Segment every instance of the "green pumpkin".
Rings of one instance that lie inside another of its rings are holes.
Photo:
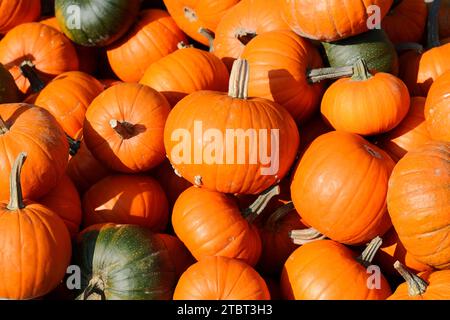
[[[77,299],[86,300],[171,300],[177,282],[175,265],[163,240],[158,235],[143,227],[128,225],[105,224],[91,227],[82,232],[78,239],[75,257],[76,263],[81,269],[81,294]]]
[[[328,60],[331,67],[353,66],[359,59],[364,59],[366,62],[370,70],[374,70],[380,72],[385,72],[394,74],[398,74],[398,58],[395,47],[389,39],[386,33],[380,29],[375,29],[360,35],[335,42],[325,43],[321,43],[325,49]]]
[[[55,15],[63,32],[74,42],[83,46],[106,46],[112,43],[125,34],[136,20],[139,11],[141,0],[55,0]]]
[[[0,104],[9,103],[15,103],[20,101],[20,97],[18,88],[13,77],[8,70],[7,71],[1,63],[0,66]]]

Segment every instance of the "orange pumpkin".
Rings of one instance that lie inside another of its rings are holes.
[[[386,208],[386,198],[389,177],[394,166],[393,160],[382,150],[355,134],[336,131],[321,136],[315,140],[305,152],[296,170],[291,187],[292,200],[297,211],[305,222],[316,230],[334,240],[345,244],[354,245],[364,243],[377,236],[382,236],[392,226]]]
[[[407,251],[413,255],[418,261],[439,269],[444,269],[450,267],[450,191],[448,187],[450,182],[450,142],[440,142],[432,141],[415,150],[409,152],[403,159],[399,161],[393,172],[389,182],[389,188],[387,200],[390,217],[400,239]]]
[[[174,300],[270,300],[270,294],[267,285],[262,277],[250,266],[238,260],[222,257],[208,257],[190,267],[181,277],[176,287],[174,294]]]
[[[151,88],[140,84],[124,83],[112,87],[106,90],[95,99],[87,110],[83,133],[85,142],[92,154],[103,164],[113,170],[124,173],[134,173],[147,171],[162,163],[165,157],[163,138],[164,126],[170,110],[170,106],[164,96]]]
[[[117,76],[124,82],[138,82],[142,77],[146,69],[153,63],[176,50],[178,43],[182,41],[187,42],[187,38],[166,11],[155,9],[142,11],[132,30],[123,38],[108,48],[107,53],[108,59],[112,69]]]
[[[41,11],[41,0],[2,0],[0,3],[0,34],[5,34],[11,29],[21,24],[34,21],[38,19],[40,15]]]

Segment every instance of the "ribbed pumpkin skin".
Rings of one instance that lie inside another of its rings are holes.
[[[254,38],[246,47],[241,58],[248,60],[250,67],[249,96],[265,98],[276,102],[286,108],[297,122],[303,122],[309,118],[319,105],[324,87],[320,84],[309,84],[307,80],[307,70],[322,67],[322,59],[316,48],[306,40],[289,31],[274,31],[262,34]]]
[[[243,262],[238,260],[221,257],[208,257],[190,267],[181,277],[176,287],[174,295],[174,300],[254,300],[270,300],[270,294],[264,279],[252,268]]]
[[[431,87],[426,101],[425,112],[425,116],[428,130],[433,139],[437,140],[450,142],[450,70],[449,70],[438,78]]]
[[[336,131],[321,136],[312,143],[303,156],[296,170],[291,187],[292,199],[296,209],[306,223],[330,238],[341,243],[352,245],[366,243],[377,236],[381,236],[392,226],[386,208],[386,197],[389,177],[394,166],[393,160],[382,150],[368,142],[358,135]]]
[[[450,292],[448,288],[450,287],[450,270],[442,270],[433,272],[431,271],[419,274],[419,276],[429,284],[424,294],[416,296],[410,296],[408,293],[408,287],[406,283],[401,284],[396,290],[387,300],[450,300]]]
[[[41,76],[42,80],[47,81],[64,72],[77,70],[79,66],[77,54],[73,45],[65,36],[53,28],[43,24],[31,22],[20,25],[10,30],[0,42],[0,61],[13,76],[19,89],[24,93],[27,93],[30,87],[30,83],[22,74],[19,67],[22,62],[29,59],[35,66],[37,73]]]
[[[168,13],[162,10],[153,9],[142,11],[135,25],[126,36],[118,42],[113,44],[107,51],[108,60],[115,74],[124,82],[138,82],[142,77],[146,69],[153,63],[176,50],[179,42],[187,42],[187,38],[168,14]]]
[[[242,0],[237,5],[232,8],[224,15],[216,29],[214,45],[214,54],[221,58],[230,70],[235,59],[239,58],[244,50],[246,43],[241,42],[238,36],[244,33],[255,35],[277,30],[289,30],[289,26],[285,23],[279,8],[279,2],[276,0]]]
[[[239,0],[164,0],[165,5],[170,14],[176,22],[179,27],[190,37],[199,42],[205,45],[208,45],[208,39],[198,32],[200,28],[205,28],[215,32],[218,24],[221,19],[227,11],[239,2]]]
[[[13,164],[12,162],[20,152],[26,152],[28,155],[27,164],[23,167],[22,184],[22,191],[25,199],[38,199],[46,194],[56,186],[66,169],[69,150],[68,143],[64,133],[52,115],[47,111],[32,105],[22,104],[3,104],[0,109],[0,115],[7,125],[9,132],[0,135],[0,200],[5,200],[9,198],[9,174]]]
[[[113,175],[102,180],[90,188],[85,194],[82,201],[83,207],[83,221],[85,227],[97,224],[105,223],[128,224],[139,225],[150,229],[155,232],[160,232],[165,230],[168,220],[168,208],[167,199],[162,188],[157,181],[150,177],[145,176],[119,175]]]
[[[11,74],[0,64],[0,104],[11,103],[15,103],[20,101],[19,92],[19,91]]]
[[[448,187],[450,180],[450,143],[432,141],[419,148],[408,153],[396,166],[389,181],[388,206],[390,216],[400,239],[408,251],[419,261],[439,269],[444,269],[450,267],[450,238],[449,234],[450,216],[450,191]]]
[[[360,34],[368,30],[367,23],[370,17],[368,7],[375,5],[380,9],[381,19],[387,14],[394,0],[367,0],[361,1],[347,0],[343,1],[339,0],[284,0],[280,2],[286,21],[296,33],[307,38],[323,41],[333,41],[346,38]]]
[[[40,15],[41,11],[41,0],[2,0],[0,4],[0,34],[5,34],[11,29],[23,23],[30,22],[37,20]]]
[[[284,298],[294,300],[384,300],[392,294],[387,280],[382,276],[380,280],[381,288],[368,289],[368,279],[371,275],[365,267],[356,260],[357,254],[341,244],[330,240],[321,240],[309,243],[297,249],[287,260],[281,275],[281,287]]]
[[[75,261],[80,267],[82,277],[81,286],[83,291],[92,279],[97,279],[106,285],[103,292],[106,300],[171,300],[176,281],[176,271],[171,253],[161,238],[146,228],[128,225],[121,225],[107,224],[93,226],[82,232],[78,237]],[[89,299],[97,299],[94,295]]]
[[[256,227],[248,222],[243,216],[237,205],[236,201],[229,196],[224,194],[194,187],[191,187],[182,193],[175,204],[172,217],[172,223],[176,234],[197,260],[201,260],[206,257],[215,255],[239,259],[244,261],[253,266],[258,262],[261,252],[261,241]]]
[[[401,43],[406,43],[411,42],[420,43],[426,27],[427,17],[427,7],[425,1],[421,0],[408,0],[406,1],[402,1],[386,15],[382,22],[382,27],[386,32],[392,42],[396,44]]]
[[[223,92],[227,91],[229,82],[229,74],[227,69],[223,62],[213,54],[205,51],[193,48],[184,48],[174,52],[154,63],[149,66],[141,80],[140,83],[149,86],[162,93],[173,107],[182,99],[188,95],[197,91],[204,90],[209,90]]]
[[[103,87],[101,83],[93,77],[88,74],[82,72],[72,71],[60,75],[47,85],[39,94],[35,102],[35,104],[49,111],[56,119],[66,133],[71,137],[75,137],[77,133],[81,130],[84,122],[86,110],[94,99],[103,91]]]

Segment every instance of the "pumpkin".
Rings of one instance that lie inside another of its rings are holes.
[[[139,83],[149,86],[162,93],[173,107],[182,99],[188,95],[197,91],[204,90],[210,90],[224,92],[227,90],[229,79],[229,74],[227,69],[223,62],[213,54],[196,48],[182,48],[150,65]]]
[[[31,87],[32,91],[36,92],[41,90],[49,80],[64,72],[77,70],[79,66],[78,58],[74,47],[68,39],[55,29],[44,24],[32,22],[19,25],[8,32],[0,42],[0,61],[13,76],[19,89],[23,93],[29,93]]]
[[[42,205],[31,201],[23,201],[23,197],[21,185],[21,170],[27,155],[22,152],[17,158],[11,171],[10,184],[10,202],[0,202],[0,246],[2,254],[0,256],[0,267],[3,275],[0,284],[0,297],[6,299],[34,299],[45,295],[57,287],[63,278],[71,258],[71,248],[70,237],[66,227],[61,219],[54,212]],[[29,163],[24,167],[30,167]]]
[[[386,73],[377,73],[373,76],[369,71],[367,66],[363,60],[359,60],[355,66],[355,74],[350,78],[341,79],[332,84],[326,91],[321,104],[321,112],[325,119],[337,130],[345,131],[362,135],[375,135],[387,132],[395,128],[406,116],[409,110],[410,104],[410,98],[408,90],[406,86],[401,80],[390,74]],[[381,92],[385,93],[382,95],[378,94]]]
[[[394,162],[385,152],[358,135],[339,131],[335,131],[323,135],[316,139],[305,152],[295,172],[291,187],[292,200],[297,211],[305,222],[316,230],[334,240],[346,244],[355,245],[364,243],[377,236],[382,236],[392,226],[386,208],[386,198],[389,177],[394,166]]]
[[[435,272],[430,271],[422,273],[419,276],[413,273],[400,263],[397,262],[395,267],[404,278],[406,282],[400,285],[397,289],[387,300],[449,300],[450,296],[448,288],[450,285],[450,270],[435,271]]]
[[[28,165],[24,168],[24,172],[22,177],[23,195],[25,199],[37,200],[46,194],[55,187],[63,175],[66,168],[69,149],[65,134],[58,124],[53,116],[47,111],[41,108],[25,104],[3,104],[0,109],[0,143],[3,147],[0,152],[0,200],[6,200],[9,196],[7,181],[14,157],[22,150],[28,154]]]
[[[75,137],[82,127],[84,122],[85,114],[87,109],[93,100],[103,91],[103,87],[101,83],[93,77],[83,72],[72,71],[60,75],[47,85],[39,94],[35,102],[35,104],[49,111],[57,120],[66,133],[71,137]]]
[[[106,46],[114,42],[127,32],[134,22],[139,12],[140,4],[141,0],[112,0],[108,1],[98,0],[91,1],[79,0],[55,0],[55,14],[61,29],[67,37],[77,44],[85,46]]]
[[[267,285],[264,280],[252,267],[241,261],[224,257],[208,257],[190,267],[181,277],[176,287],[174,294],[174,300],[270,300],[270,294]]]
[[[419,147],[425,143],[431,140],[425,121],[425,116],[424,111],[426,99],[422,97],[412,97],[409,112],[402,122],[393,130],[383,135],[376,138],[376,144],[388,153],[395,162],[398,162],[407,152]]]
[[[80,197],[76,188],[73,183],[67,175],[64,175],[56,187],[39,200],[39,203],[45,206],[58,215],[63,221],[68,229],[71,236],[75,238],[79,231],[82,219],[82,213]]]
[[[390,40],[395,44],[402,43],[421,42],[423,36],[425,31],[427,19],[427,7],[424,0],[402,0],[397,2],[399,3],[393,5],[391,9],[382,21],[382,27],[386,32]]]
[[[170,253],[171,257],[175,267],[175,272],[178,279],[188,268],[196,262],[190,253],[181,241],[177,237],[167,234],[157,234],[156,236],[160,238],[164,243]]]
[[[86,227],[97,224],[105,223],[128,224],[139,225],[150,229],[156,232],[165,230],[168,220],[168,206],[167,199],[162,188],[157,181],[152,178],[147,176],[114,175],[105,178],[93,186],[84,194],[82,202],[83,208],[83,222]]]
[[[177,280],[175,262],[175,258],[162,238],[148,229],[143,227],[128,225],[104,224],[106,225],[96,225],[86,229],[78,237],[75,261],[81,270],[81,293],[77,299],[84,300],[171,300]]]
[[[271,101],[259,98],[247,98],[247,82],[249,71],[247,60],[237,60],[233,69],[228,94],[210,91],[199,91],[188,96],[178,103],[170,114],[166,124],[164,136],[166,150],[170,161],[179,174],[193,184],[218,192],[246,194],[259,194],[281,180],[287,173],[295,158],[299,142],[299,134],[295,123],[286,110]],[[257,136],[252,143],[245,137],[249,135]],[[250,153],[256,147],[260,155],[256,152]],[[265,157],[265,165],[260,161]],[[212,144],[208,140],[218,142]]]
[[[11,74],[0,64],[0,104],[11,103],[15,103],[20,101],[20,96],[19,91]]]
[[[285,16],[285,20],[296,33],[307,38],[323,41],[333,41],[342,39],[357,35],[367,31],[369,23],[373,20],[372,16],[375,12],[370,9],[377,5],[379,12],[379,18],[383,19],[391,7],[393,0],[377,0],[359,1],[347,0],[343,1],[333,0],[284,0],[279,2]]]
[[[393,172],[389,182],[389,188],[387,200],[390,217],[401,241],[409,253],[420,262],[439,269],[444,269],[450,267],[450,190],[448,186],[450,182],[450,142],[431,141],[417,149],[411,151],[402,159],[398,163]]]
[[[323,88],[321,84],[310,84],[307,75],[308,70],[322,67],[322,60],[316,48],[306,40],[289,31],[273,31],[258,35],[247,45],[241,57],[249,61],[250,69],[250,77],[248,87],[249,96],[265,98],[276,102],[286,108],[297,122],[304,122],[313,114],[320,102],[322,95]]]
[[[435,81],[431,87],[426,101],[425,112],[426,124],[431,137],[436,140],[440,140],[450,142],[450,70],[442,75]]]
[[[145,10],[141,12],[136,23],[130,32],[122,39],[108,48],[107,53],[108,59],[111,66],[116,75],[124,82],[138,82],[143,76],[146,69],[153,63],[176,50],[179,42],[187,42],[187,38],[168,14],[168,13],[162,10],[152,9],[154,10]]]
[[[95,158],[112,170],[124,173],[134,173],[147,171],[162,163],[165,157],[163,138],[164,126],[170,110],[170,106],[164,96],[151,88],[140,84],[124,83],[107,89],[94,100],[87,111],[83,132],[85,143]]]
[[[113,86],[123,83],[122,81],[115,79],[102,79],[98,80],[102,83],[104,90],[105,90]]]
[[[188,36],[205,45],[209,45],[210,41],[204,34],[199,32],[201,28],[210,30],[211,32],[215,32],[218,24],[221,19],[227,11],[239,2],[239,0],[164,0],[164,3],[167,9],[177,24]]]
[[[441,0],[441,5],[439,13],[439,26],[440,38],[445,38],[450,37],[450,0]]]
[[[375,29],[356,36],[343,40],[332,42],[323,42],[322,44],[325,50],[328,61],[331,67],[351,66],[360,59],[364,59],[370,71],[374,71],[398,74],[398,57],[394,46],[383,30]]]
[[[306,244],[294,251],[285,263],[281,277],[281,287],[284,298],[292,300],[384,300],[392,294],[388,282],[380,272],[378,281],[374,282],[369,278],[373,273],[370,268],[373,259],[381,243],[380,239],[374,239],[360,256],[340,243],[329,240],[320,240]]]
[[[41,11],[41,0],[2,0],[0,4],[0,34],[5,34],[11,29],[21,24],[34,21],[38,19],[40,15]]]
[[[280,30],[289,30],[288,26],[284,21],[281,13],[279,9],[279,2],[275,0],[242,0],[227,12],[220,21],[215,33],[214,48],[214,54],[222,59],[230,70],[235,59],[239,58],[243,52],[246,45],[255,37],[259,34],[271,31]]]

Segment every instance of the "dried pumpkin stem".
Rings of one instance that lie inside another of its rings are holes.
[[[88,285],[83,292],[80,297],[81,300],[88,300],[90,296],[91,296],[96,293],[100,296],[101,300],[107,300],[105,299],[104,290],[105,288],[103,280],[102,281],[99,277],[95,277],[90,280],[90,281]]]
[[[228,95],[233,98],[243,99],[247,99],[248,97],[249,70],[249,64],[247,60],[243,59],[238,59],[234,62],[230,76],[229,89]]]
[[[352,77],[353,80],[358,81],[364,81],[368,80],[373,77],[372,76],[364,59],[358,59],[356,63],[355,63],[353,67],[354,69],[354,73]]]
[[[266,223],[267,226],[272,229],[275,228],[275,227],[279,220],[283,219],[287,214],[291,212],[295,209],[294,205],[292,201],[290,201],[277,209],[271,214]]]
[[[71,156],[75,156],[79,150],[81,146],[81,141],[77,140],[76,140],[71,137],[66,133],[66,137],[69,144],[69,153]]]
[[[420,277],[413,273],[409,270],[401,263],[397,260],[394,264],[394,267],[400,274],[405,280],[408,286],[408,294],[413,297],[421,295],[425,293],[427,289],[428,285],[428,283]]]
[[[9,132],[9,129],[7,125],[1,116],[0,117],[0,135],[1,135],[5,134]]]
[[[362,253],[357,259],[360,263],[366,267],[370,266],[372,264],[373,260],[378,252],[382,245],[383,241],[381,237],[377,237],[371,241],[367,246],[365,250]]]
[[[201,27],[198,31],[198,33],[207,38],[209,45],[209,52],[214,52],[214,44],[215,36],[214,32],[206,28]]]
[[[23,76],[27,78],[30,83],[30,86],[33,93],[37,93],[44,89],[45,85],[45,84],[40,78],[36,71],[35,65],[29,60],[24,60],[20,66],[21,74],[22,72]]]
[[[439,31],[439,12],[441,4],[441,0],[433,0],[432,2],[428,4],[429,8],[428,15],[428,20],[427,24],[428,28],[427,37],[427,41],[428,49],[429,49],[440,46]]]
[[[10,178],[10,199],[9,203],[7,207],[8,210],[14,211],[25,208],[24,202],[23,201],[23,197],[21,185],[21,180],[20,182],[22,168],[26,159],[27,155],[25,152],[21,152],[15,161],[11,171]]]
[[[308,229],[298,230],[294,230],[289,233],[289,237],[293,240],[294,244],[301,245],[320,240],[326,239],[326,236],[321,233],[315,229],[314,228],[310,228]]]
[[[327,80],[333,80],[343,78],[350,77],[354,74],[354,70],[353,66],[346,66],[342,67],[332,68],[334,67],[315,69],[309,70],[307,73],[307,78],[308,82],[313,84],[321,82]]]
[[[183,49],[191,48],[195,47],[191,44],[188,44],[183,41],[182,41],[178,43],[177,48],[179,49]]]
[[[129,123],[125,121],[121,122],[115,119],[114,119],[110,121],[110,125],[112,129],[114,129],[123,139],[127,139],[131,138],[134,134],[134,125]]]
[[[276,186],[270,188],[262,193],[255,201],[255,202],[242,212],[242,214],[251,224],[266,207],[272,198],[280,194],[280,188],[277,184]]]
[[[395,47],[398,52],[406,51],[411,50],[415,51],[421,54],[422,53],[424,52],[424,47],[420,44],[419,43],[407,42],[408,43],[404,43],[396,44]]]

